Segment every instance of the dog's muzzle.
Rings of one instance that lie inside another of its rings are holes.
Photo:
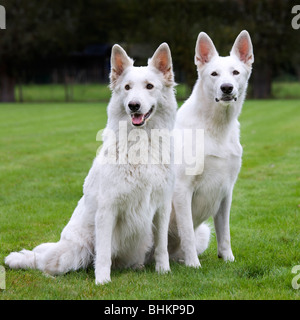
[[[140,126],[144,125],[146,121],[151,115],[154,109],[154,106],[152,106],[148,112],[144,114],[143,114],[139,112],[132,112],[131,115],[132,124],[135,126]]]
[[[225,83],[221,85],[220,88],[222,92],[222,97],[220,99],[216,98],[215,99],[216,102],[223,101],[227,102],[232,101],[232,100],[237,101],[237,98],[232,92],[234,88],[232,84],[230,83]]]

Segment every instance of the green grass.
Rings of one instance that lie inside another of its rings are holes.
[[[196,270],[171,262],[172,273],[164,275],[157,275],[152,264],[140,271],[126,270],[112,270],[112,283],[97,288],[94,283],[94,272],[93,267],[53,278],[35,270],[11,270],[6,267],[6,290],[0,290],[0,299],[296,299],[300,300],[300,290],[293,289],[291,283],[294,276],[291,272],[293,266],[300,265],[300,235],[299,231],[300,205],[300,174],[299,169],[300,147],[300,100],[278,101],[246,101],[240,118],[241,126],[241,141],[244,149],[242,170],[234,190],[231,218],[232,246],[236,261],[232,263],[226,263],[217,258],[216,240],[214,233],[208,250],[200,257],[203,268]],[[0,265],[4,265],[4,259],[10,252],[24,248],[30,249],[43,242],[57,241],[63,228],[68,221],[82,193],[82,185],[99,145],[96,139],[96,132],[106,125],[106,103],[62,103],[32,104],[0,104],[0,111],[0,248]]]

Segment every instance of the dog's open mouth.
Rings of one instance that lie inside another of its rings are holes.
[[[145,122],[150,116],[152,113],[154,109],[153,105],[150,110],[145,114],[137,113],[133,113],[131,114],[132,124],[135,126],[142,126]]]
[[[237,101],[237,97],[232,95],[223,95],[220,99],[216,98],[215,99],[216,102],[223,101],[228,102],[234,100],[232,101]]]

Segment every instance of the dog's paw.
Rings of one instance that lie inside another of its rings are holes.
[[[171,271],[170,267],[169,262],[164,262],[166,263],[161,264],[163,263],[156,263],[155,269],[159,274],[163,274],[167,273]]]
[[[96,279],[95,280],[95,284],[98,285],[103,285],[111,281],[110,274],[110,268],[101,268],[101,270],[95,272]]]
[[[136,263],[138,264],[134,264],[131,268],[134,270],[144,270],[145,269],[145,265],[142,263]]]
[[[223,259],[226,262],[233,262],[235,259],[231,250],[227,250],[229,251],[219,252],[218,253],[218,257]]]
[[[201,265],[198,258],[195,260],[191,261],[189,260],[185,261],[185,265],[189,267],[197,268],[201,268]]]
[[[95,284],[98,285],[103,285],[107,283],[111,282],[110,276],[109,278],[105,278],[99,277],[97,278],[96,279]]]
[[[156,272],[158,272],[160,274],[165,274],[171,272],[170,266],[169,268],[160,266],[156,266]]]
[[[186,253],[184,261],[186,266],[196,268],[200,268],[201,266],[198,256],[196,252],[192,253],[194,254],[189,254],[189,255]]]

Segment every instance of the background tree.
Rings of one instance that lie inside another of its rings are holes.
[[[191,88],[197,76],[193,58],[196,39],[199,32],[204,31],[210,35],[221,55],[227,55],[238,33],[243,29],[248,30],[253,41],[255,58],[253,73],[251,79],[252,95],[256,98],[268,98],[271,94],[271,83],[276,76],[286,72],[296,75],[297,65],[299,71],[299,47],[300,41],[299,30],[293,30],[291,26],[292,15],[291,10],[295,2],[291,0],[217,0],[211,1],[201,0],[48,0],[7,0],[2,2],[6,9],[7,19],[7,30],[0,30],[0,101],[14,101],[14,87],[21,75],[22,69],[34,66],[37,61],[47,61],[48,56],[57,57],[68,56],[72,51],[81,50],[89,44],[106,43],[118,43],[129,46],[135,44],[149,48],[150,55],[161,42],[167,42],[171,48],[177,81],[186,82]]]
[[[149,0],[131,0],[127,1],[117,0],[113,2],[111,10],[115,10],[113,16],[115,25],[109,28],[109,39],[115,42],[121,41],[128,42],[150,42],[153,50],[160,43],[164,41],[168,42],[171,48],[174,64],[179,72],[183,74],[183,79],[191,88],[196,78],[196,71],[193,63],[194,49],[197,36],[200,31],[205,31],[211,36],[220,54],[227,55],[236,37],[241,30],[245,29],[249,31],[254,45],[255,63],[251,81],[253,98],[271,98],[271,84],[274,77],[286,72],[295,74],[299,65],[299,49],[300,41],[299,32],[291,27],[291,21],[293,17],[291,10],[296,1],[288,0],[216,0],[212,1],[202,0],[153,1]]]
[[[74,35],[78,24],[74,13],[78,8],[72,6],[73,1],[69,1],[45,0],[41,1],[35,0],[26,1],[16,0],[1,1],[6,9],[6,30],[1,30],[0,37],[0,101],[11,102],[15,100],[15,86],[21,73],[22,68],[32,64],[38,59],[45,58],[51,54],[60,55],[66,54],[76,46],[77,41]]]

